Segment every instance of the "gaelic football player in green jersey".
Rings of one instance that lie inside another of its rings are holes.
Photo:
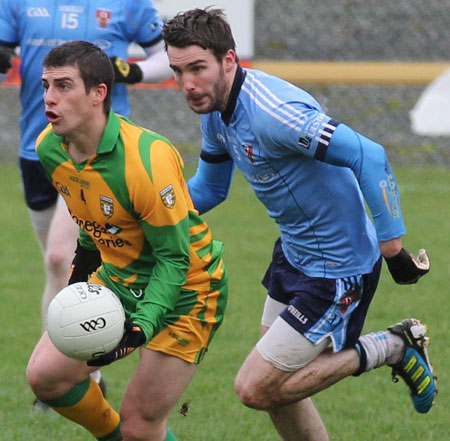
[[[222,261],[222,243],[213,240],[208,225],[199,218],[187,190],[182,172],[183,163],[179,154],[168,140],[114,113],[110,107],[110,93],[113,80],[112,66],[106,54],[95,45],[82,41],[73,41],[54,48],[45,58],[42,78],[46,115],[50,123],[37,140],[37,151],[46,173],[67,204],[70,214],[80,231],[72,281],[76,281],[92,254],[100,252],[102,264],[90,277],[91,281],[105,285],[118,295],[127,313],[124,338],[115,350],[88,363],[66,357],[55,348],[45,332],[35,348],[28,365],[27,376],[33,392],[63,416],[83,426],[96,438],[103,441],[120,440],[168,441],[177,439],[166,427],[170,412],[192,379],[213,335],[222,321],[227,297],[227,274]],[[100,366],[106,365],[126,355],[141,347],[139,365],[132,375],[124,396],[120,415],[112,409],[89,374]]]

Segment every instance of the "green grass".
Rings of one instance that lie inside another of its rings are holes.
[[[438,375],[440,392],[435,406],[428,415],[414,413],[404,383],[391,383],[389,369],[383,368],[357,378],[350,377],[313,398],[334,441],[375,441],[396,440],[423,441],[448,439],[448,395],[450,391],[446,362],[450,362],[448,284],[449,266],[450,172],[446,169],[397,169],[402,195],[403,212],[409,232],[403,242],[412,252],[423,246],[428,249],[432,263],[432,272],[415,286],[397,286],[384,271],[364,331],[379,330],[404,317],[417,316],[429,325],[432,341],[430,354]],[[189,400],[189,410],[186,417],[175,411],[169,424],[180,441],[266,441],[279,439],[264,412],[251,411],[240,404],[233,391],[234,376],[258,337],[259,322],[265,296],[260,280],[270,259],[272,246],[277,234],[275,225],[269,219],[248,185],[238,175],[228,200],[205,217],[217,238],[226,244],[225,260],[230,271],[230,298],[224,324],[218,332],[200,369],[180,403]],[[53,413],[37,414],[31,411],[32,394],[26,384],[25,371],[27,361],[40,333],[40,297],[44,281],[42,261],[23,201],[18,171],[14,165],[0,164],[0,197],[3,205],[0,214],[0,257],[2,280],[0,320],[0,411],[1,441],[57,441],[61,440],[86,441],[92,439],[85,431]],[[133,356],[102,370],[109,386],[109,398],[117,409],[137,357]]]

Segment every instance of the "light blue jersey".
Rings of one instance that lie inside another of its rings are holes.
[[[45,56],[54,47],[68,40],[87,40],[99,46],[110,56],[116,56],[126,59],[129,44],[134,41],[146,48],[161,40],[162,21],[150,0],[141,1],[131,0],[0,0],[0,41],[21,45],[21,67],[20,71],[22,82],[21,95],[22,113],[20,122],[21,134],[20,157],[31,160],[38,160],[35,150],[35,141],[38,135],[45,127],[48,122],[44,114],[43,91],[41,84],[42,63]],[[119,84],[114,86],[112,93],[113,106],[116,112],[128,116],[130,109],[125,85]]]
[[[259,71],[239,67],[234,82],[226,110],[202,115],[202,130],[203,138],[202,153],[197,173],[188,184],[196,207],[203,213],[225,198],[232,175],[233,163],[240,169],[269,214],[279,225],[283,251],[291,265],[311,277],[339,278],[370,273],[380,254],[378,242],[392,239],[405,234],[396,182],[382,147],[326,115],[317,102],[305,91],[287,82]],[[366,213],[364,198],[369,204],[374,224]]]

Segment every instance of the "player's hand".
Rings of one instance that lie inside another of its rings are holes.
[[[120,342],[115,349],[108,353],[97,358],[87,361],[88,366],[104,366],[129,355],[138,347],[142,345],[146,340],[146,336],[140,327],[134,324],[130,318],[125,321],[125,332]]]
[[[81,246],[79,242],[77,242],[77,247],[75,252],[75,256],[72,262],[71,271],[68,284],[70,285],[77,282],[86,282],[91,274],[101,265],[102,261],[98,249],[93,250],[89,250]]]
[[[10,69],[12,65],[12,60],[11,62],[12,57],[14,54],[14,50],[11,48],[7,46],[0,46],[0,73],[5,74],[6,74],[9,69]]]
[[[110,59],[112,63],[114,71],[114,78],[115,82],[119,83],[134,84],[140,82],[143,78],[143,74],[141,68],[135,63],[129,63],[121,58],[119,57],[111,57]]]
[[[414,284],[424,275],[429,272],[430,266],[429,258],[427,252],[423,249],[419,250],[417,258],[403,247],[398,254],[389,258],[385,258],[388,268],[395,282],[399,284]]]

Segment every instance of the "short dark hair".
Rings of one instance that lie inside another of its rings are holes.
[[[43,62],[43,67],[77,66],[79,70],[87,93],[93,87],[103,83],[107,86],[107,95],[103,103],[105,114],[108,114],[111,107],[111,91],[114,79],[114,71],[110,60],[106,53],[97,46],[87,41],[76,40],[64,43],[52,49],[46,56]]]
[[[225,17],[223,9],[196,8],[179,13],[164,25],[162,35],[165,43],[166,51],[168,46],[183,48],[193,45],[197,45],[205,49],[210,49],[216,58],[220,61],[227,52],[231,49],[235,51],[235,43],[230,26]]]

